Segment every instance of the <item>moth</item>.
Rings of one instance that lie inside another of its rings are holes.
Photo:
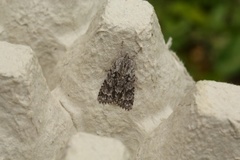
[[[130,58],[128,54],[125,54],[125,55],[118,58],[113,64],[110,70],[108,71],[107,76],[103,83],[101,87],[98,96],[97,100],[98,98],[99,103],[106,104],[113,104],[117,105],[126,110],[131,110],[133,105],[134,99],[134,94],[135,86],[134,88],[135,78],[135,62]]]

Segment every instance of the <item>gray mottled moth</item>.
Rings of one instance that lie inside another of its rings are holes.
[[[129,54],[124,54],[126,55],[120,57],[113,63],[112,68],[108,71],[107,76],[103,83],[101,87],[98,95],[98,99],[99,103],[108,104],[114,104],[119,106],[124,109],[129,110],[131,110],[133,105],[134,99],[134,93],[135,87],[134,89],[135,75],[135,64],[133,60],[127,55]]]

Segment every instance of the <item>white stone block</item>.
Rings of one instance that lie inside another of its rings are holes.
[[[69,138],[75,131],[73,124],[69,115],[51,95],[44,78],[36,57],[34,56],[33,52],[28,46],[16,45],[5,42],[0,42],[0,159],[3,160],[47,160],[57,159],[61,157],[61,154]]]
[[[239,86],[211,81],[200,81],[189,95],[185,97],[182,103],[165,122],[160,125],[145,141],[144,145],[139,152],[138,160],[143,160],[147,159],[156,160],[160,159],[169,160],[177,159],[180,160],[233,160],[240,159],[240,101],[239,103],[240,95],[240,86]]]
[[[129,160],[129,154],[125,146],[119,141],[115,139],[104,137],[102,137],[80,132],[81,133],[78,133],[72,137],[69,143],[66,151],[66,155],[64,160]]]

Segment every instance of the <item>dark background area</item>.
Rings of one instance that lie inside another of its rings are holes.
[[[226,82],[240,85],[240,0],[196,0],[192,1],[184,0],[173,0],[169,1],[165,0],[148,0],[154,6],[156,14],[157,14],[166,42],[171,36],[173,40],[171,49],[176,52],[185,65],[188,71],[196,81],[206,79]]]

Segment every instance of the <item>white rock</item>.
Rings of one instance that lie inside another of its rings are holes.
[[[139,152],[138,160],[143,160],[147,159],[156,160],[160,159],[169,160],[177,159],[180,160],[198,160],[202,159],[215,160],[235,160],[240,158],[240,101],[239,103],[240,95],[240,86],[237,86],[229,84],[210,81],[200,81],[189,95],[185,97],[180,107],[175,110],[168,120],[161,124],[145,141],[144,146]]]
[[[85,133],[80,132],[73,136],[70,141],[67,148],[66,153],[65,160],[129,160],[129,154],[127,150],[123,144],[119,141],[115,139],[97,136]]]
[[[157,18],[152,7],[147,1],[133,0],[109,0],[105,6],[100,10],[94,19],[85,35],[76,41],[74,45],[70,48],[66,56],[60,65],[63,69],[62,76],[62,83],[54,92],[65,108],[71,115],[78,130],[88,132],[99,135],[113,137],[122,141],[128,148],[131,154],[131,160],[135,157],[138,149],[145,137],[161,123],[165,119],[171,114],[173,109],[177,106],[185,95],[194,84],[194,82],[187,72],[182,64],[173,52],[169,51],[168,46],[164,41]],[[97,100],[98,92],[107,74],[106,71],[110,69],[114,60],[127,52],[136,62],[136,74],[137,80],[135,86],[135,99],[132,111],[126,111],[115,105],[105,105],[99,104]],[[123,47],[120,46],[123,41]]]
[[[70,117],[67,113],[51,95],[46,83],[45,79],[42,74],[42,71],[35,56],[33,55],[33,51],[28,47],[20,45],[15,45],[4,42],[0,42],[0,159],[5,160],[9,159],[14,160],[49,160],[61,158],[61,154],[69,138],[75,131]]]

